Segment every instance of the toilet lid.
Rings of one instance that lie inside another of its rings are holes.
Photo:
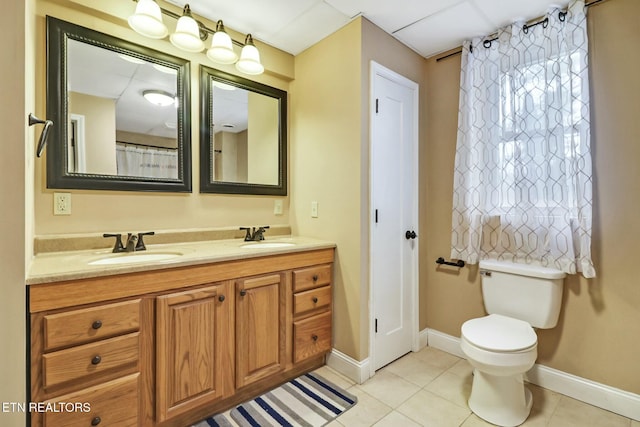
[[[526,322],[516,319],[496,314],[492,314],[481,318],[472,319],[463,323],[461,332],[464,338],[472,344],[478,347],[491,351],[516,351],[526,349],[533,346],[537,343],[537,337],[532,327]]]

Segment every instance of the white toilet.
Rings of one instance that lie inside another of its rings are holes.
[[[556,326],[560,311],[565,273],[555,269],[486,259],[479,264],[482,281],[482,292],[487,316],[466,321],[461,327],[461,349],[474,369],[474,375],[471,394],[468,403],[471,410],[482,419],[499,426],[516,426],[522,424],[529,415],[532,404],[531,392],[524,387],[523,376],[534,364],[537,357],[537,337],[533,328],[549,329]]]

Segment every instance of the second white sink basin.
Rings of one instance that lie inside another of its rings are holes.
[[[290,247],[295,246],[295,243],[289,242],[253,242],[240,245],[241,248],[258,249],[264,249],[277,248]]]
[[[109,255],[103,257],[89,262],[88,265],[114,265],[127,264],[151,262],[163,261],[182,256],[182,253],[178,252],[154,252],[150,253],[142,252],[132,252],[128,253],[121,253]]]

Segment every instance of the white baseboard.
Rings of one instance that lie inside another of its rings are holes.
[[[358,361],[333,348],[326,358],[326,364],[333,369],[346,376],[358,384],[361,384],[371,377],[369,362],[369,358],[362,361]]]
[[[526,373],[527,380],[531,383],[587,403],[635,420],[640,421],[640,395],[628,392],[538,364]],[[431,329],[420,331],[421,343],[425,335],[429,346],[465,358],[460,348],[460,339]]]

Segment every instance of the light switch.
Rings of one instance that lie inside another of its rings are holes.
[[[283,201],[281,200],[275,200],[274,205],[274,212],[273,210],[274,215],[282,215],[283,213]]]
[[[316,201],[312,201],[311,204],[311,217],[313,218],[317,218],[318,216],[318,202]]]

